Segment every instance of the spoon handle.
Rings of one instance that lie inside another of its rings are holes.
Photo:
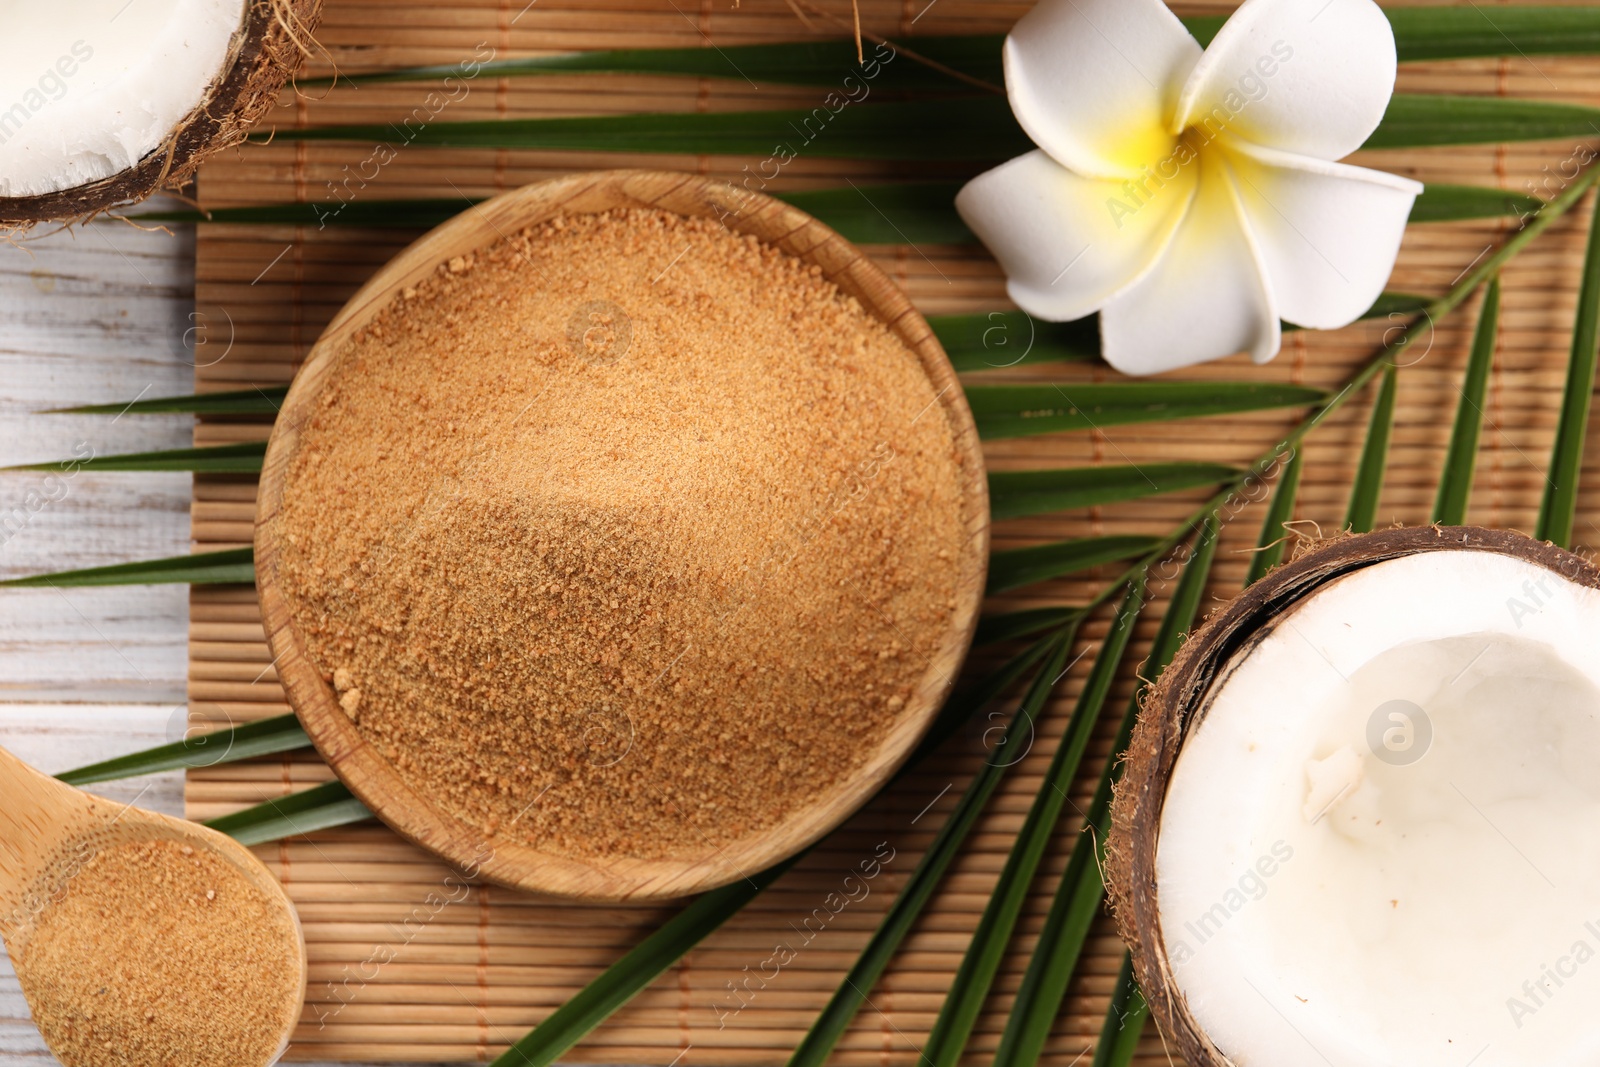
[[[0,747],[0,934],[8,938],[27,917],[21,914],[26,891],[50,857],[57,842],[84,820],[93,800],[43,774]],[[77,796],[83,803],[73,803]]]

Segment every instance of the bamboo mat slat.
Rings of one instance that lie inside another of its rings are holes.
[[[285,883],[305,922],[312,964],[311,994],[289,1058],[434,1063],[492,1059],[673,911],[669,906],[586,906],[446,880],[449,868],[373,823],[264,846],[258,852]],[[974,729],[885,793],[571,1054],[572,1062],[759,1067],[782,1064],[840,980],[984,755]],[[744,0],[736,7],[704,0],[443,0],[331,0],[307,75],[463,60],[491,47],[500,57],[597,48],[719,46],[806,38],[785,0]],[[371,228],[203,226],[197,252],[198,389],[219,390],[287,383],[328,320],[355,289],[417,234]],[[1529,530],[1538,506],[1562,383],[1587,211],[1564,220],[1506,272],[1497,361],[1491,382],[1470,521]],[[738,178],[753,159],[405,147],[379,174],[362,177],[369,146],[281,143],[243,147],[204,168],[198,187],[204,207],[314,200],[479,196],[577,170],[643,165]],[[1079,667],[1041,715],[1029,752],[1001,788],[937,897],[834,1056],[840,1067],[913,1067],[1083,681]],[[440,119],[745,109],[805,105],[821,93],[726,80],[566,75],[476,82]],[[196,728],[242,723],[286,712],[252,590],[196,587],[191,596],[190,702]],[[1401,383],[1380,523],[1426,521],[1464,370],[1472,318],[1458,315],[1410,354]],[[1246,463],[1293,423],[1293,413],[1264,413],[991,443],[986,456],[995,469],[1180,459]],[[1452,62],[1403,69],[1400,89],[1553,98],[1600,106],[1600,61],[1541,57]],[[878,246],[868,250],[928,314],[1004,308],[1003,277],[979,248]],[[1429,180],[1543,190],[1573,145],[1548,143],[1363,153],[1360,162]],[[1237,358],[1185,372],[1199,379],[1242,378],[1332,387],[1372,352],[1388,325],[1379,321],[1328,334],[1290,333],[1277,361],[1258,369]],[[1330,529],[1341,520],[1371,401],[1362,397],[1308,441],[1297,517],[1307,530]],[[996,550],[1069,537],[1169,530],[1205,497],[1200,491],[997,524]],[[188,814],[205,819],[330,779],[312,752],[191,772]],[[1097,925],[1041,1063],[1067,1067],[1086,1055],[1099,1032],[1122,950],[1106,921]],[[979,0],[861,0],[866,30],[908,42],[923,34],[1004,32],[1028,4]],[[1411,227],[1390,289],[1441,293],[1511,222],[1481,221]],[[968,1050],[973,1065],[990,1059],[1078,827],[1069,809]],[[287,93],[273,120],[281,126],[398,120],[416,109],[428,86],[389,85]],[[245,545],[252,539],[253,477],[196,476],[192,532],[198,551]],[[848,162],[801,154],[772,188],[799,189],[909,177],[965,177],[962,167]],[[1220,600],[1239,588],[1259,529],[1262,508],[1252,503],[1228,514],[1212,592]],[[1086,809],[1132,686],[1121,680],[1070,796],[1074,810]],[[895,852],[865,898],[832,915],[824,901],[881,842]],[[1100,576],[1060,580],[995,599],[992,611],[1082,601]],[[1112,378],[1102,366],[1032,365],[991,373],[989,381],[1080,381]],[[263,440],[271,426],[261,419],[201,420],[196,445]],[[1580,543],[1600,545],[1600,472],[1591,464],[1577,526]],[[781,940],[800,950],[776,976],[755,977]],[[1140,1067],[1169,1062],[1153,1027],[1140,1048]],[[1142,656],[1164,603],[1158,598],[1134,641]],[[1210,13],[1232,6],[1177,2],[1179,13]],[[995,666],[994,653],[978,652],[969,674]],[[1104,635],[1103,618],[1085,628],[1091,643]],[[822,6],[844,19],[849,5],[831,0]]]

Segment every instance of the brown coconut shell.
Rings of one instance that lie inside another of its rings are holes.
[[[1159,825],[1172,772],[1186,738],[1204,719],[1220,683],[1243,656],[1261,643],[1296,604],[1340,577],[1373,564],[1418,553],[1461,549],[1505,554],[1548,569],[1579,585],[1600,589],[1600,569],[1581,556],[1515,532],[1472,527],[1404,527],[1325,541],[1269,574],[1212,615],[1189,637],[1144,700],[1114,797],[1105,871],[1109,897],[1121,935],[1132,955],[1136,977],[1169,1050],[1176,1049],[1191,1067],[1233,1067],[1224,1050],[1217,1048],[1194,1020],[1174,979],[1159,924],[1156,866]]]
[[[304,57],[321,14],[322,0],[253,0],[232,40],[224,67],[200,104],[171,132],[165,142],[134,166],[108,178],[47,194],[0,198],[0,228],[23,229],[40,222],[82,220],[120,204],[140,201],[160,190],[181,188],[208,156],[243,141],[250,128],[276,104],[280,92]]]

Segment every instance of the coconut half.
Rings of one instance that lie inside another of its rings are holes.
[[[1472,528],[1412,528],[1339,539],[1272,573],[1214,615],[1188,640],[1144,706],[1115,801],[1107,873],[1119,924],[1162,1035],[1191,1065],[1254,1067],[1563,1067],[1600,1062],[1600,1026],[1591,1007],[1600,993],[1600,571],[1576,555],[1513,533]]]
[[[300,60],[320,11],[320,0],[61,0],[8,5],[0,41],[0,222],[15,227],[47,220],[75,219],[182,184],[208,154],[241,140],[250,126],[270,108]]]

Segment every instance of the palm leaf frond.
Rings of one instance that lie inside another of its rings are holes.
[[[1084,608],[1068,606],[1031,609],[1003,614],[983,616],[979,621],[974,638],[974,646],[980,646],[1013,640],[1070,625],[1086,612]]]
[[[1159,538],[1130,535],[1113,535],[1055,542],[1031,547],[991,553],[986,592],[991,595],[1089,569],[1104,564],[1137,557],[1155,551],[1161,543]]]
[[[1571,542],[1596,371],[1597,345],[1600,341],[1600,211],[1593,213],[1580,285],[1567,374],[1545,490],[1534,535],[1567,548]]]
[[[230,815],[208,821],[204,825],[230,836],[246,845],[254,845],[312,833],[368,820],[373,815],[342,783],[334,781],[250,807]]]
[[[1393,96],[1383,120],[1362,148],[1371,150],[1496,143],[1592,136],[1600,121],[1600,109],[1561,103],[1511,98],[1398,93]]]
[[[1160,677],[1198,613],[1210,574],[1221,526],[1213,515],[1197,535],[1193,554],[1186,563],[1141,672],[1144,682],[1128,703],[1097,790],[1022,981],[993,1062],[994,1067],[1030,1067],[1037,1062],[1057,1018],[1069,982],[1095,917],[1100,913],[1104,892],[1100,861],[1109,822],[1112,788],[1120,773],[1122,753],[1128,748],[1143,690]]]
[[[1346,528],[1357,533],[1369,532],[1373,528],[1385,476],[1397,391],[1397,366],[1391,362],[1383,368],[1379,392],[1374,404],[1345,519]]]
[[[49,410],[49,414],[137,415],[152,414],[248,415],[277,415],[287,394],[287,386],[146,399],[136,398],[130,402],[81,406]]]
[[[1276,566],[1282,557],[1288,532],[1288,524],[1293,518],[1302,466],[1301,454],[1295,450],[1283,465],[1264,521],[1257,548],[1252,557],[1245,584],[1253,584]]]
[[[1131,958],[1125,953],[1090,1067],[1130,1067],[1150,1012],[1134,978]]]
[[[989,478],[991,517],[996,520],[1073,510],[1221,483],[1239,473],[1237,468],[1219,464],[1191,462],[1174,462],[1136,465],[1066,468],[991,472]]]
[[[266,441],[198,448],[177,449],[120,454],[15,466],[0,470],[45,470],[62,469],[70,463],[81,470],[116,472],[158,472],[259,473],[266,450]]]
[[[35,575],[0,581],[0,587],[75,587],[168,584],[246,584],[254,582],[253,549],[242,548]]]
[[[1314,404],[1327,399],[1325,392],[1307,387],[1258,382],[1166,381],[1145,380],[1089,383],[969,386],[966,392],[981,437],[989,440],[1063,431],[1079,431],[1114,425],[1195,418],[1202,416]]]
[[[1537,212],[1545,203],[1536,197],[1504,189],[1452,184],[1428,183],[1413,205],[1408,222],[1415,223],[1456,221],[1507,216],[1523,217]]]
[[[987,905],[921,1054],[932,1067],[957,1067],[1006,954],[1035,877],[1056,830],[1081,761],[1122,664],[1130,638],[1144,604],[1144,584],[1136,581],[1121,605],[1093,665],[1067,727]]]
[[[672,75],[758,81],[767,83],[837,87],[848,74],[860,74],[854,40],[844,39],[706,48],[629,49],[578,52],[477,63],[473,77],[506,77],[585,73]],[[1541,54],[1589,54],[1600,51],[1600,15],[1591,7],[1496,7],[1492,17],[1473,6],[1457,8],[1419,7],[1387,9],[1400,62]],[[921,58],[998,85],[1004,78],[1000,62],[1002,34],[918,36],[909,41]],[[964,84],[930,64],[898,59],[868,69],[878,72],[872,83],[879,89],[903,90],[960,88]],[[302,87],[463,78],[461,63],[374,71],[300,81]],[[1209,43],[1224,23],[1225,16],[1184,16],[1185,25],[1202,44]]]
[[[1443,468],[1431,520],[1439,525],[1460,525],[1464,523],[1474,475],[1489,378],[1496,345],[1500,300],[1500,281],[1496,277],[1489,282],[1476,327],[1467,369],[1460,390],[1460,399]]]
[[[76,786],[124,779],[179,769],[208,767],[307,748],[312,743],[293,714],[272,717],[248,724],[194,736],[166,745],[74,769],[56,776],[63,782]]]
[[[835,159],[997,162],[1031,151],[1034,144],[1020,128],[1003,96],[829,107],[745,112],[682,112],[573,117],[436,122],[399,133],[394,126],[366,124],[287,128],[250,136],[252,140],[362,142],[427,147],[533,149],[606,152],[770,156],[783,150]],[[1382,122],[1363,147],[1387,149],[1540,140],[1591,135],[1600,118],[1600,109],[1535,100],[1431,94],[1395,94]]]
[[[1100,354],[1099,319],[1092,317],[1061,323],[1052,323],[1038,320],[1019,310],[960,315],[932,316],[927,320],[958,371],[980,371],[1041,362],[1078,362],[1098,359]]]

